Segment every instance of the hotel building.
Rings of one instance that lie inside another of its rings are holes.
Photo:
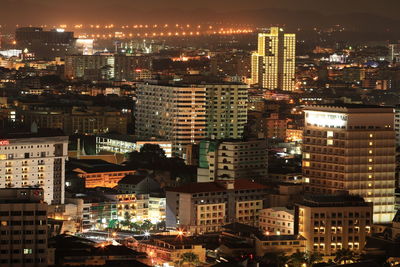
[[[39,187],[44,189],[44,201],[50,204],[64,204],[65,180],[65,161],[67,157],[68,137],[64,135],[61,131],[52,131],[48,128],[46,131],[35,133],[15,133],[3,135],[0,141],[0,188],[25,187]]]
[[[316,194],[335,194],[346,191],[352,195],[362,196],[368,202],[372,202],[374,207],[373,214],[373,223],[385,223],[393,220],[395,199],[394,195],[395,187],[395,144],[394,115],[393,108],[386,107],[359,105],[344,105],[332,105],[310,106],[305,108],[305,125],[303,143],[303,159],[302,168],[306,191]]]

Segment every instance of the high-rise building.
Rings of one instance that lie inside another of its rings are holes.
[[[253,53],[251,58],[252,64],[251,77],[252,75],[252,83],[257,84],[261,87],[269,89],[277,89],[289,91],[295,90],[295,54],[296,38],[295,34],[284,33],[284,29],[277,27],[271,27],[269,33],[259,33],[258,38],[258,51]]]
[[[199,155],[198,182],[207,182],[228,179],[253,179],[259,181],[261,181],[267,177],[267,146],[265,138],[258,140],[250,140],[246,141],[238,140],[229,141],[205,140],[200,142]]]
[[[295,234],[300,234],[306,238],[306,251],[315,251],[323,255],[328,256],[334,255],[337,250],[344,249],[349,249],[358,252],[362,251],[365,245],[367,236],[371,233],[372,217],[372,203],[365,202],[361,197],[348,195],[315,195],[311,196],[306,196],[304,200],[295,206]]]
[[[87,55],[67,55],[65,62],[65,72],[64,74],[67,79],[102,80],[131,81],[135,79],[138,73],[151,68],[151,57],[143,55],[115,54],[108,53],[99,53],[101,54]]]
[[[54,29],[49,31],[45,31],[41,28],[33,27],[25,27],[16,29],[16,45],[23,50],[27,49],[29,52],[34,53],[35,57],[41,59],[47,59],[51,60],[57,57],[64,58],[66,54],[74,52],[75,46],[75,41],[73,32],[68,32],[63,29]]]
[[[204,85],[206,88],[206,107],[207,125],[206,134],[208,138],[224,139],[225,138],[241,138],[243,134],[245,124],[247,123],[247,112],[248,90],[248,86],[241,84],[228,84],[210,84]]]
[[[388,45],[389,51],[389,60],[390,62],[399,63],[400,61],[400,43],[396,43],[398,44],[390,44]]]
[[[167,140],[172,141],[172,153],[180,155],[184,153],[186,145],[198,142],[205,138],[206,118],[206,88],[201,86],[169,86],[146,84],[139,84],[137,90],[137,98],[135,118],[135,124],[136,134],[138,138],[148,140],[154,137],[158,140]]]
[[[61,131],[53,131],[49,129],[45,129],[36,133],[13,133],[2,135],[0,142],[0,188],[21,187],[40,187],[44,189],[44,201],[50,204],[63,204],[65,191],[65,161],[67,157],[68,143],[68,137],[64,135]]]
[[[1,250],[0,257],[0,266],[15,266],[38,267],[44,267],[48,265],[47,232],[47,211],[48,205],[43,200],[44,194],[43,189],[37,188],[4,188],[0,190],[0,246]]]
[[[394,215],[395,165],[395,146],[394,113],[393,108],[374,106],[347,104],[331,105],[309,106],[304,109],[305,115],[305,125],[303,141],[303,178],[305,183],[305,190],[312,193],[331,194],[346,191],[353,195],[361,195],[366,201],[374,203],[373,214],[374,223],[390,222]]]

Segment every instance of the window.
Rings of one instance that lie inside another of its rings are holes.
[[[24,249],[23,253],[26,255],[28,254],[32,254],[32,249]]]

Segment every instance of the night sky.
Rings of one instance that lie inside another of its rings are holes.
[[[393,21],[398,19],[398,13],[400,6],[400,0],[334,0],[330,1],[324,0],[151,0],[147,1],[141,0],[0,0],[0,24],[15,24],[66,23],[108,23],[155,22],[187,20],[193,20],[193,22],[202,22],[213,19],[228,17],[237,16],[240,23],[245,22],[246,18],[253,19],[250,12],[264,10],[265,15],[259,14],[255,16],[268,16],[272,9],[284,9],[288,16],[296,16],[304,13],[306,20],[310,20],[314,23],[323,22],[328,15],[331,19],[336,16],[350,15],[356,13],[369,13],[363,15],[365,19],[374,20],[386,20]],[[340,21],[340,17],[336,20]]]

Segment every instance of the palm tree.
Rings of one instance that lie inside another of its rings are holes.
[[[353,262],[357,260],[358,259],[358,255],[353,251],[349,249],[340,249],[336,251],[335,256],[334,262],[337,263],[341,264],[343,263],[345,264]]]
[[[181,267],[184,263],[188,263],[190,267],[191,265],[195,266],[199,263],[199,259],[197,254],[190,252],[185,252],[187,253],[183,253],[180,258],[179,264]]]
[[[319,253],[307,251],[304,256],[305,256],[305,263],[306,263],[308,267],[312,267],[314,264],[322,261],[322,257]]]

